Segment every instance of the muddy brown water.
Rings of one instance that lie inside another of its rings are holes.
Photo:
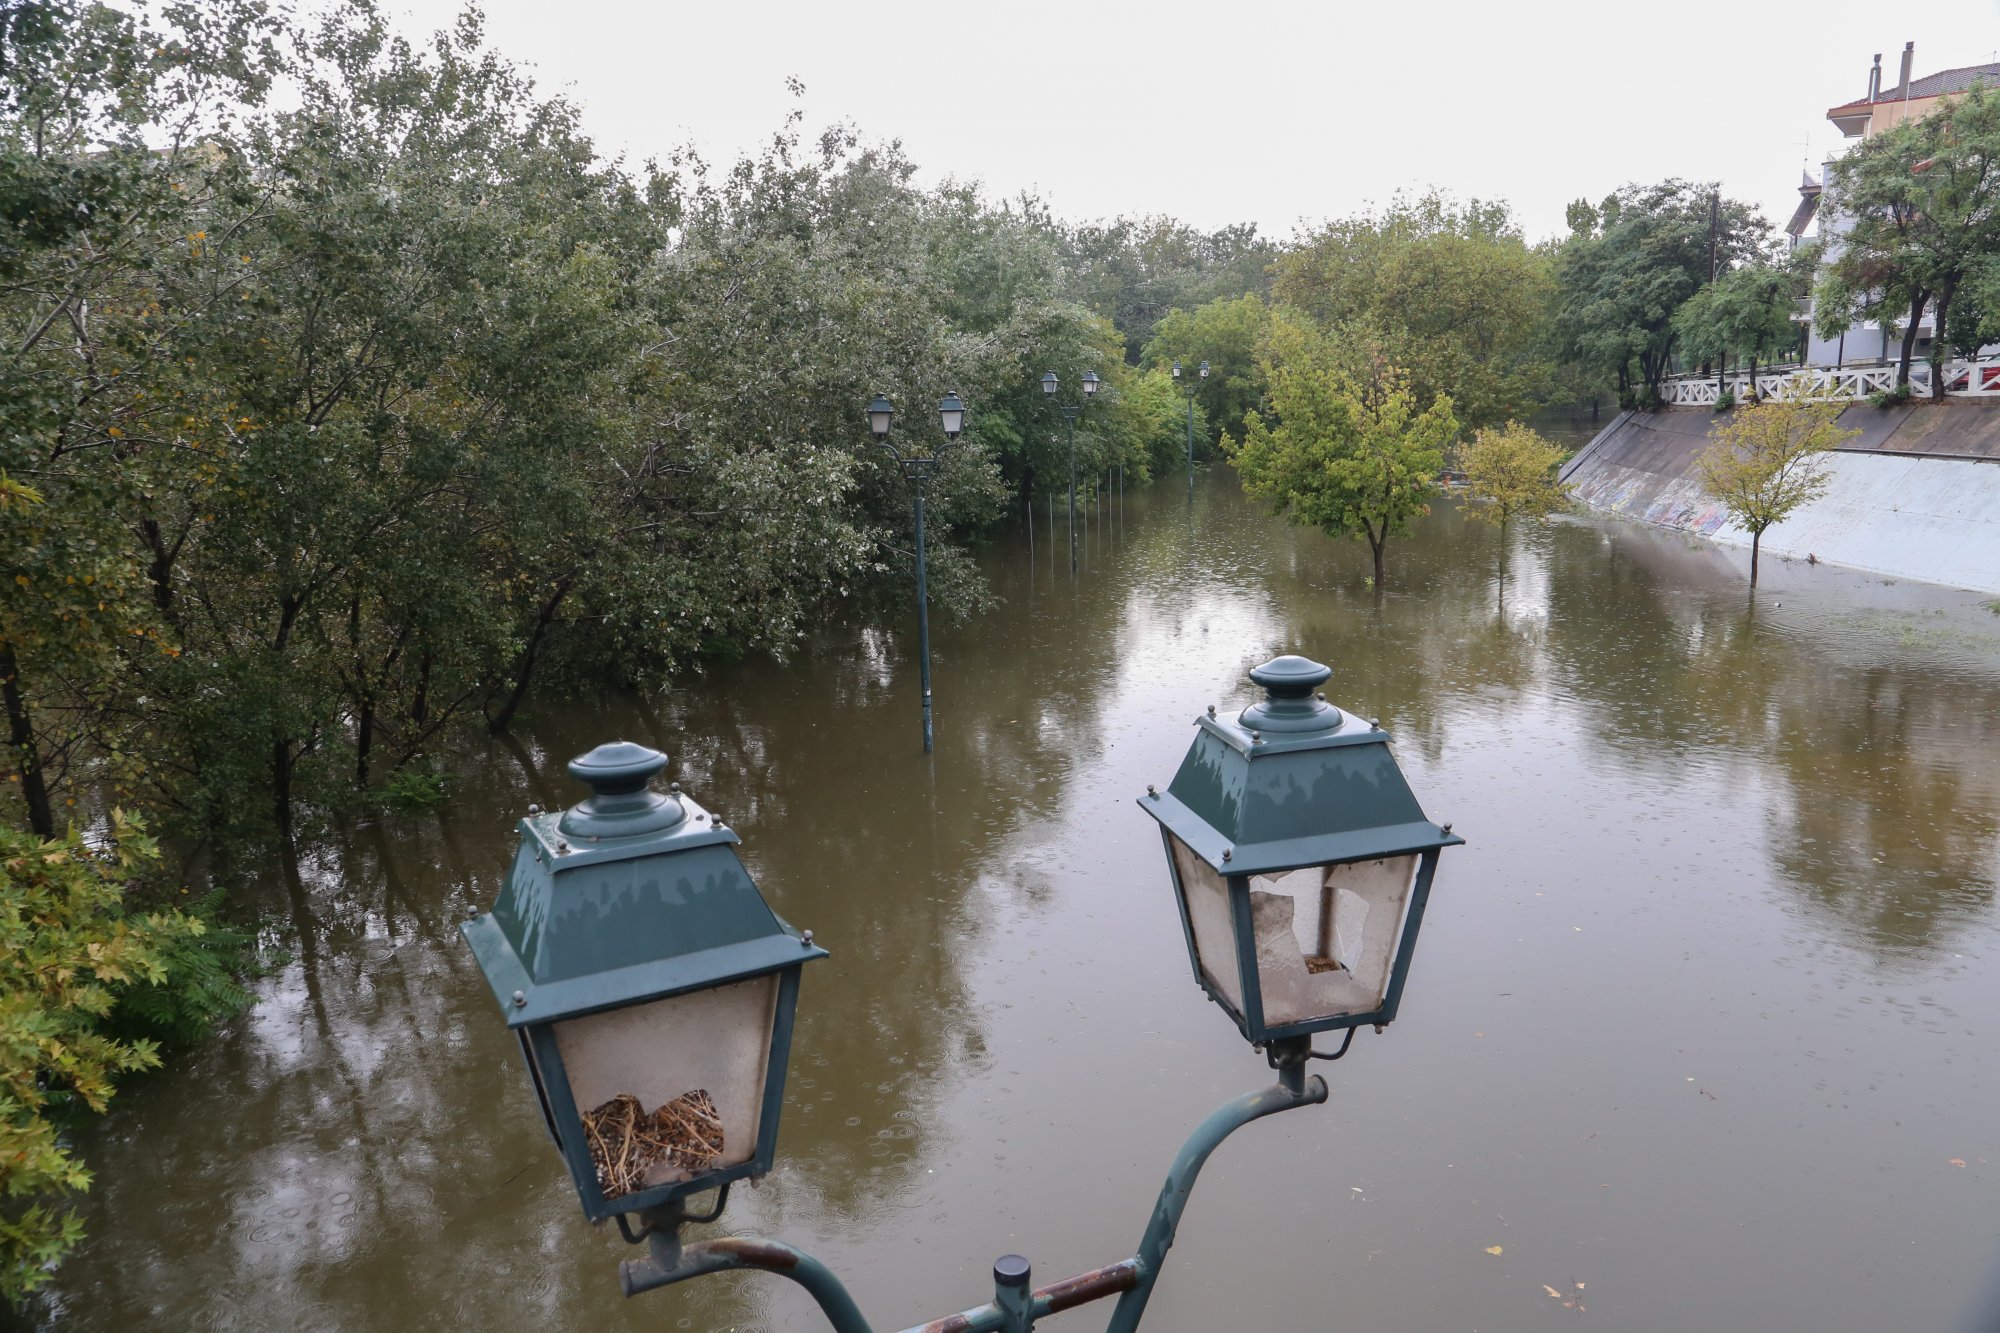
[[[454,926],[467,904],[491,905],[525,806],[576,800],[562,762],[601,740],[631,737],[670,751],[676,777],[744,835],[744,854],[777,908],[834,952],[807,973],[776,1172],[731,1202],[732,1228],[783,1237],[833,1264],[880,1327],[898,1328],[986,1300],[993,1256],[1022,1251],[1044,1283],[1129,1254],[1174,1149],[1212,1105],[1270,1076],[1191,980],[1154,827],[1132,799],[1172,773],[1201,708],[1248,703],[1247,666],[1287,650],[1332,664],[1331,699],[1382,720],[1426,809],[1470,840],[1445,856],[1399,1022],[1325,1070],[1331,1101],[1245,1128],[1211,1160],[1152,1306],[1149,1330],[1947,1329],[2000,1255],[2000,850],[2000,617],[1974,595],[1774,562],[1753,606],[1738,554],[1587,516],[1498,536],[1445,504],[1392,553],[1384,595],[1365,587],[1366,548],[1287,529],[1244,501],[1227,475],[1205,477],[1191,509],[1172,478],[1093,523],[1073,580],[1038,527],[984,554],[1000,608],[936,635],[937,754],[922,756],[909,624],[826,630],[784,664],[745,662],[662,698],[544,704],[513,741],[463,755],[447,805],[348,825],[299,856],[235,872],[300,934],[228,1035],[129,1090],[81,1145],[98,1178],[82,1209],[91,1239],[62,1271],[43,1317],[71,1329],[819,1329],[814,1307],[780,1279],[737,1275],[623,1300],[616,1231],[588,1227],[540,1127],[517,1057]],[[1100,1328],[1108,1304],[1052,1325]]]

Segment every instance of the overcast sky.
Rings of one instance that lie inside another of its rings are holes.
[[[1915,75],[2000,59],[2000,0],[1924,4],[1823,0],[1803,6],[1751,2],[1692,8],[1597,0],[1263,3],[951,3],[947,0],[732,0],[723,4],[615,0],[485,0],[489,37],[500,50],[579,104],[601,149],[638,160],[690,141],[713,159],[755,150],[793,105],[785,79],[802,80],[810,125],[851,119],[868,138],[901,139],[927,180],[974,178],[1000,196],[1033,189],[1071,220],[1163,211],[1206,228],[1249,219],[1276,236],[1433,183],[1458,195],[1509,200],[1532,238],[1561,232],[1565,205],[1633,180],[1714,179],[1781,225],[1797,201],[1798,176],[1846,143],[1823,116],[1828,107],[1863,96],[1871,57],[1882,52],[1885,87],[1894,84],[1904,42],[1916,41]],[[384,0],[413,36],[450,22],[456,0]]]

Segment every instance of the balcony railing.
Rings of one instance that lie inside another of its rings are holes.
[[[1756,396],[1773,400],[1858,401],[1874,393],[1893,390],[1898,375],[1895,362],[1879,362],[1835,368],[1809,367],[1761,369],[1754,377]],[[1753,376],[1746,370],[1717,375],[1685,375],[1667,379],[1662,386],[1662,400],[1669,406],[1714,406],[1725,390],[1738,402],[1748,401],[1753,391]],[[1942,373],[1947,396],[2000,400],[2000,356],[1970,360],[1957,359],[1944,363]],[[1924,398],[1932,396],[1931,365],[1913,362],[1909,375],[1913,396]]]

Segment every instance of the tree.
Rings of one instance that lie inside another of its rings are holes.
[[[1384,209],[1326,224],[1277,261],[1274,299],[1310,314],[1324,327],[1364,327],[1389,360],[1406,371],[1420,399],[1449,395],[1459,416],[1472,425],[1496,424],[1532,409],[1546,399],[1553,371],[1542,353],[1541,333],[1549,294],[1549,259],[1526,244],[1506,204],[1472,199],[1462,204],[1433,191],[1414,199],[1399,195]]]
[[[1838,335],[1859,319],[1901,320],[1903,327],[1897,384],[1907,386],[1918,327],[1927,308],[1934,309],[1939,332],[1931,345],[1932,397],[1944,399],[1943,357],[1954,339],[1952,313],[1958,295],[1969,284],[1982,285],[1993,255],[2000,250],[2000,90],[1976,86],[1923,117],[1873,135],[1831,166],[1827,195],[1835,221],[1847,226],[1820,282],[1815,305],[1821,335]]]
[[[1769,225],[1749,204],[1719,198],[1713,185],[1672,179],[1653,186],[1625,185],[1594,209],[1573,204],[1568,212],[1574,229],[1556,256],[1554,312],[1563,354],[1616,377],[1622,400],[1656,403],[1679,340],[1674,316],[1715,274],[1762,257],[1769,248]]]
[[[1797,327],[1791,319],[1797,307],[1796,278],[1784,268],[1771,263],[1752,263],[1735,267],[1695,293],[1676,311],[1672,325],[1687,359],[1715,363],[1720,385],[1727,356],[1732,352],[1749,359],[1753,399],[1758,362],[1770,351],[1796,342]]]
[[[1471,498],[1485,502],[1469,512],[1504,529],[1508,521],[1517,516],[1540,520],[1561,509],[1567,501],[1554,473],[1565,457],[1563,450],[1524,424],[1509,421],[1504,427],[1480,430],[1459,455]]]
[[[1738,407],[1711,432],[1711,444],[1696,458],[1695,475],[1703,491],[1723,507],[1730,517],[1753,536],[1750,584],[1757,584],[1759,549],[1763,532],[1824,493],[1831,480],[1823,468],[1824,454],[1861,432],[1837,427],[1841,404],[1785,400]]]
[[[1253,293],[1231,300],[1219,299],[1191,310],[1173,309],[1156,324],[1153,338],[1145,346],[1141,361],[1155,369],[1168,369],[1177,357],[1183,365],[1184,384],[1193,387],[1198,408],[1221,431],[1257,406],[1263,387],[1256,354],[1266,317],[1265,303]],[[1197,369],[1204,361],[1210,365],[1209,378],[1200,380]]]
[[[105,847],[88,846],[76,832],[49,842],[0,825],[0,1302],[13,1302],[47,1281],[55,1264],[82,1238],[77,1216],[53,1205],[58,1196],[88,1190],[91,1174],[64,1140],[64,1121],[79,1111],[104,1112],[120,1075],[158,1066],[159,1048],[151,1039],[111,1036],[106,1029],[123,987],[159,984],[167,979],[166,954],[204,931],[201,922],[180,912],[132,915],[123,904],[125,879],[157,857],[142,828],[119,815],[111,821],[115,838]]]
[[[1256,413],[1245,419],[1245,438],[1232,457],[1247,491],[1293,522],[1316,527],[1328,535],[1364,538],[1372,549],[1375,588],[1384,587],[1384,550],[1390,536],[1407,534],[1413,520],[1428,513],[1447,446],[1459,430],[1449,397],[1439,394],[1421,409],[1405,373],[1383,362],[1362,378],[1343,370],[1326,337],[1297,316],[1275,318],[1263,359],[1273,423]]]

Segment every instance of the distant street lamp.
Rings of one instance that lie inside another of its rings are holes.
[[[886,397],[878,393],[867,409],[871,431],[877,443],[888,449],[913,487],[915,550],[915,573],[917,588],[923,749],[927,754],[933,751],[932,687],[927,612],[927,583],[924,518],[924,486],[942,456],[942,448],[929,456],[906,455],[892,444],[889,437],[895,409]],[[941,399],[938,410],[947,448],[958,442],[964,426],[965,406],[954,391]]]
[[[1076,472],[1074,443],[1076,418],[1080,411],[1097,392],[1101,382],[1094,372],[1086,372],[1081,378],[1083,399],[1072,405],[1057,404],[1068,424],[1069,482],[1069,541],[1072,574],[1078,570],[1078,548],[1076,532]],[[1054,372],[1047,372],[1039,379],[1044,396],[1053,401],[1058,391],[1060,381]]]
[[[774,915],[735,854],[736,835],[674,787],[661,795],[648,782],[668,761],[656,751],[621,742],[596,749],[569,766],[594,794],[561,816],[529,811],[509,877],[491,914],[474,913],[462,929],[509,1026],[519,1034],[535,1096],[589,1218],[614,1217],[628,1242],[648,1244],[648,1257],[620,1264],[627,1296],[712,1273],[753,1268],[795,1280],[817,1301],[836,1333],[873,1333],[842,1282],[819,1261],[779,1241],[733,1237],[682,1242],[683,1225],[719,1220],[731,1182],[771,1170],[801,968],[826,952]],[[1360,1024],[1387,1025],[1397,1010],[1440,849],[1463,841],[1424,817],[1377,727],[1329,706],[1314,693],[1329,669],[1299,657],[1279,657],[1250,673],[1269,695],[1230,720],[1209,712],[1168,790],[1150,788],[1139,804],[1160,823],[1195,977],[1278,1072],[1277,1084],[1223,1104],[1194,1130],[1174,1160],[1134,1256],[1045,1287],[1031,1288],[1029,1260],[1006,1254],[993,1264],[994,1300],[923,1327],[977,1333],[1027,1333],[1039,1319],[1115,1294],[1108,1333],[1137,1329],[1202,1166],[1229,1134],[1263,1116],[1327,1100],[1327,1083],[1304,1072],[1308,1058],[1340,1059]],[[1313,1051],[1313,1033],[1346,1029],[1338,1051]],[[704,1212],[687,1211],[690,1195],[718,1192]]]
[[[1187,453],[1188,503],[1192,504],[1194,493],[1194,472],[1193,463],[1194,441],[1194,396],[1200,386],[1198,382],[1184,379],[1180,361],[1177,357],[1172,363],[1172,377],[1187,401]],[[1209,376],[1210,370],[1209,363],[1205,360],[1200,363],[1198,370],[1198,380],[1205,381]]]

